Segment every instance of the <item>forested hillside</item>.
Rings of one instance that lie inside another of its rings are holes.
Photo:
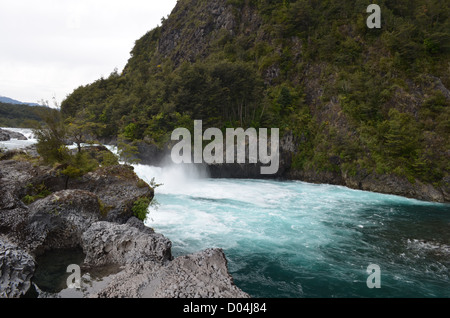
[[[0,103],[0,127],[9,127],[26,128],[30,128],[34,126],[34,122],[41,120],[41,116],[43,112],[47,112],[49,108],[44,106],[31,106],[19,104]]]
[[[440,186],[448,181],[450,157],[450,5],[448,1],[424,0],[371,1],[380,5],[382,14],[382,29],[369,29],[366,24],[368,2],[360,0],[329,1],[307,0],[179,0],[171,15],[157,28],[150,31],[136,42],[127,65],[121,74],[115,71],[108,77],[78,88],[62,103],[62,113],[69,119],[100,123],[96,132],[101,137],[122,136],[130,141],[141,140],[161,146],[168,140],[173,129],[179,127],[191,128],[195,119],[202,119],[205,127],[278,127],[283,134],[293,134],[296,149],[292,154],[291,172],[303,173],[307,171],[332,173],[345,176],[385,175],[392,174]]]

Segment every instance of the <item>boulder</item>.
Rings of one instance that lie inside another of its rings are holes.
[[[45,198],[32,203],[29,207],[30,212],[28,224],[25,230],[27,234],[24,243],[32,253],[38,255],[48,250],[55,249],[75,248],[81,246],[81,236],[92,224],[98,221],[102,218],[101,211],[101,206],[98,198],[95,194],[81,190],[65,190],[53,194]]]
[[[16,241],[21,241],[21,237],[25,234],[23,230],[27,223],[29,213],[28,209],[20,199],[23,190],[36,173],[35,168],[27,162],[7,160],[5,161],[0,161],[0,234],[4,234],[9,236]]]
[[[10,135],[5,131],[1,129],[0,130],[0,141],[9,141],[10,139]]]
[[[28,140],[23,134],[7,130],[1,129],[0,130],[0,141],[8,141],[12,139],[23,140]]]
[[[90,297],[101,298],[249,298],[250,296],[238,288],[234,283],[232,278],[228,273],[226,257],[221,249],[209,249],[193,254],[179,257],[165,265],[150,261],[147,261],[140,264],[127,265],[123,271],[108,278],[109,281],[107,286],[90,295]]]
[[[80,189],[94,193],[98,196],[107,212],[106,221],[123,224],[127,222],[133,215],[132,209],[134,202],[143,197],[151,199],[154,197],[154,189],[137,177],[131,167],[122,165],[117,165],[98,169],[95,171],[87,174],[79,179],[75,179],[69,182],[69,188],[74,189]]]
[[[154,233],[151,229],[145,230],[141,230],[134,226],[127,224],[122,225],[109,222],[97,222],[90,227],[82,236],[82,247],[86,256],[84,264],[87,266],[95,267],[109,265],[118,265],[135,264],[147,261],[151,261],[163,264],[171,259],[171,242],[161,234]]]

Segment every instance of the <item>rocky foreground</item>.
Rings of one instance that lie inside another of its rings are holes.
[[[52,250],[81,248],[85,256],[82,272],[115,266],[119,269],[95,288],[89,288],[81,290],[82,297],[167,298],[189,298],[193,297],[216,298],[250,297],[235,285],[228,271],[226,257],[221,249],[211,249],[173,259],[170,241],[133,216],[132,206],[139,198],[153,198],[154,190],[137,177],[130,167],[120,165],[96,170],[78,179],[71,180],[66,190],[66,179],[54,168],[41,166],[32,161],[6,155],[0,163],[0,298],[21,298],[33,287],[40,297],[63,297],[65,293],[49,294],[44,292],[32,281],[38,265],[35,258]],[[90,275],[83,275],[84,282]]]

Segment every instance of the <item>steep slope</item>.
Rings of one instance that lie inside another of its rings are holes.
[[[116,72],[87,86],[76,89],[62,104],[62,111],[69,118],[88,112],[90,119],[106,126],[97,132],[102,137],[120,136],[131,141],[142,141],[162,147],[169,139],[170,133],[179,126],[192,129],[193,119],[202,119],[205,127],[278,127],[285,136],[290,138],[283,156],[284,167],[280,176],[318,182],[342,184],[361,189],[400,194],[429,200],[449,201],[450,123],[450,24],[449,20],[450,4],[440,1],[378,1],[382,11],[382,29],[367,29],[367,2],[359,0],[336,1],[294,0],[289,1],[199,0],[180,0],[169,17],[163,21],[161,26],[149,32],[136,42],[127,65],[121,75]]]

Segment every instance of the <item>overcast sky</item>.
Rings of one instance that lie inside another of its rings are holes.
[[[168,16],[176,4],[176,0],[40,0],[0,0],[0,96],[5,96],[25,102],[37,102],[45,99],[51,102],[54,96],[59,103],[78,86],[88,84],[102,77],[106,77],[117,68],[121,71],[130,57],[130,53],[136,40],[161,23],[161,18]]]

